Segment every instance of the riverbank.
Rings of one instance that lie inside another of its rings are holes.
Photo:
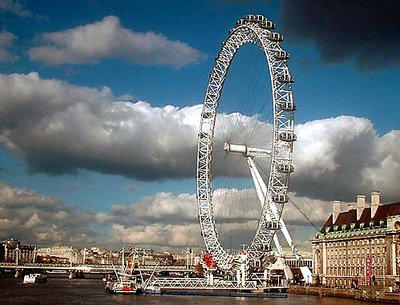
[[[311,287],[313,286],[296,286],[294,285],[289,287],[288,293],[293,294],[316,295],[322,297],[326,296],[333,297],[351,298],[366,301],[376,302],[383,303],[400,304],[400,293],[390,292],[389,291],[388,287],[360,287],[359,289],[341,288]]]

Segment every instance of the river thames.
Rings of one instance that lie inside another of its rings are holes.
[[[0,277],[0,304],[11,305],[73,305],[133,304],[137,303],[143,305],[184,305],[188,304],[193,305],[215,304],[226,305],[251,305],[255,304],[282,305],[368,305],[375,304],[351,299],[338,298],[303,295],[289,294],[287,298],[262,298],[228,297],[192,296],[157,295],[116,295],[105,292],[103,283],[101,279],[72,279],[57,277],[49,277],[47,283],[39,284],[22,284],[23,278],[4,277]]]

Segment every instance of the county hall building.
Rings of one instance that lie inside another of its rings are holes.
[[[365,195],[358,195],[356,205],[350,204],[346,211],[341,211],[341,201],[332,201],[333,211],[318,234],[311,240],[313,252],[315,279],[316,283],[332,287],[356,287],[365,285],[392,286],[399,283],[400,245],[400,202],[381,204],[380,192],[371,192],[370,203],[367,203]]]

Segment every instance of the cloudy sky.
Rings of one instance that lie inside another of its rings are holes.
[[[53,244],[81,246],[100,245],[117,248],[123,245],[169,248],[201,247],[202,243],[197,216],[195,181],[197,135],[204,94],[215,57],[236,20],[249,13],[263,14],[277,24],[277,30],[284,35],[283,48],[290,53],[289,67],[296,80],[293,87],[298,110],[296,114],[295,172],[290,183],[290,200],[285,209],[284,218],[295,240],[302,248],[307,249],[308,241],[331,213],[330,200],[342,200],[344,206],[355,201],[355,195],[380,190],[383,202],[400,202],[398,183],[400,176],[400,130],[399,126],[400,110],[400,5],[397,0],[375,1],[250,1],[207,0],[201,1],[112,1],[92,0],[58,1],[0,0],[0,239],[15,237],[25,243],[43,246]],[[257,217],[255,196],[248,181],[241,177],[242,186],[229,192],[222,185],[214,190],[216,203],[226,201],[232,205],[220,208],[219,222],[226,225],[226,247],[237,247],[250,238]],[[234,132],[244,135],[257,119],[241,108],[239,96],[251,91],[257,79],[261,90],[270,82],[261,82],[254,75],[267,71],[266,64],[248,63],[253,51],[244,49],[228,76],[231,89],[224,91],[224,111],[220,116],[221,129],[229,133],[229,122],[239,117],[243,125]],[[231,176],[229,166],[221,167],[220,175]]]

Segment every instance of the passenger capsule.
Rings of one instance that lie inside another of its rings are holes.
[[[262,15],[246,15],[244,19],[246,20],[244,21],[253,22],[262,22],[266,20],[266,17]]]
[[[281,101],[277,103],[279,104],[278,105],[281,110],[286,111],[295,111],[297,109],[297,105],[292,102]]]
[[[284,83],[292,83],[294,82],[294,78],[289,74],[285,73],[286,74],[282,74],[277,77],[277,80]]]
[[[242,18],[242,19],[237,20],[236,22],[236,26],[240,26],[245,24],[246,23],[248,22],[246,20]]]
[[[283,41],[283,35],[279,34],[281,33],[275,32],[271,32],[269,36],[269,40],[277,42]]]
[[[277,230],[281,229],[281,223],[280,225],[279,221],[267,221],[266,224],[266,228],[272,230]]]
[[[270,20],[266,20],[262,22],[260,22],[260,26],[263,28],[271,30],[276,28],[275,24],[271,21]]]
[[[288,60],[290,57],[289,53],[285,52],[287,51],[282,50],[278,50],[274,55],[275,58],[279,60]]]
[[[288,197],[285,195],[276,195],[272,197],[272,200],[276,203],[284,203],[288,202]]]
[[[282,163],[283,164],[279,164],[277,168],[278,172],[283,173],[290,173],[294,172],[294,166],[292,164],[288,164]]]
[[[284,131],[279,134],[280,141],[281,140],[287,142],[293,142],[297,140],[297,138],[295,134],[293,133],[295,132],[289,131]]]
[[[263,251],[271,251],[271,246],[268,244],[264,244],[263,242],[262,246],[261,246]]]

